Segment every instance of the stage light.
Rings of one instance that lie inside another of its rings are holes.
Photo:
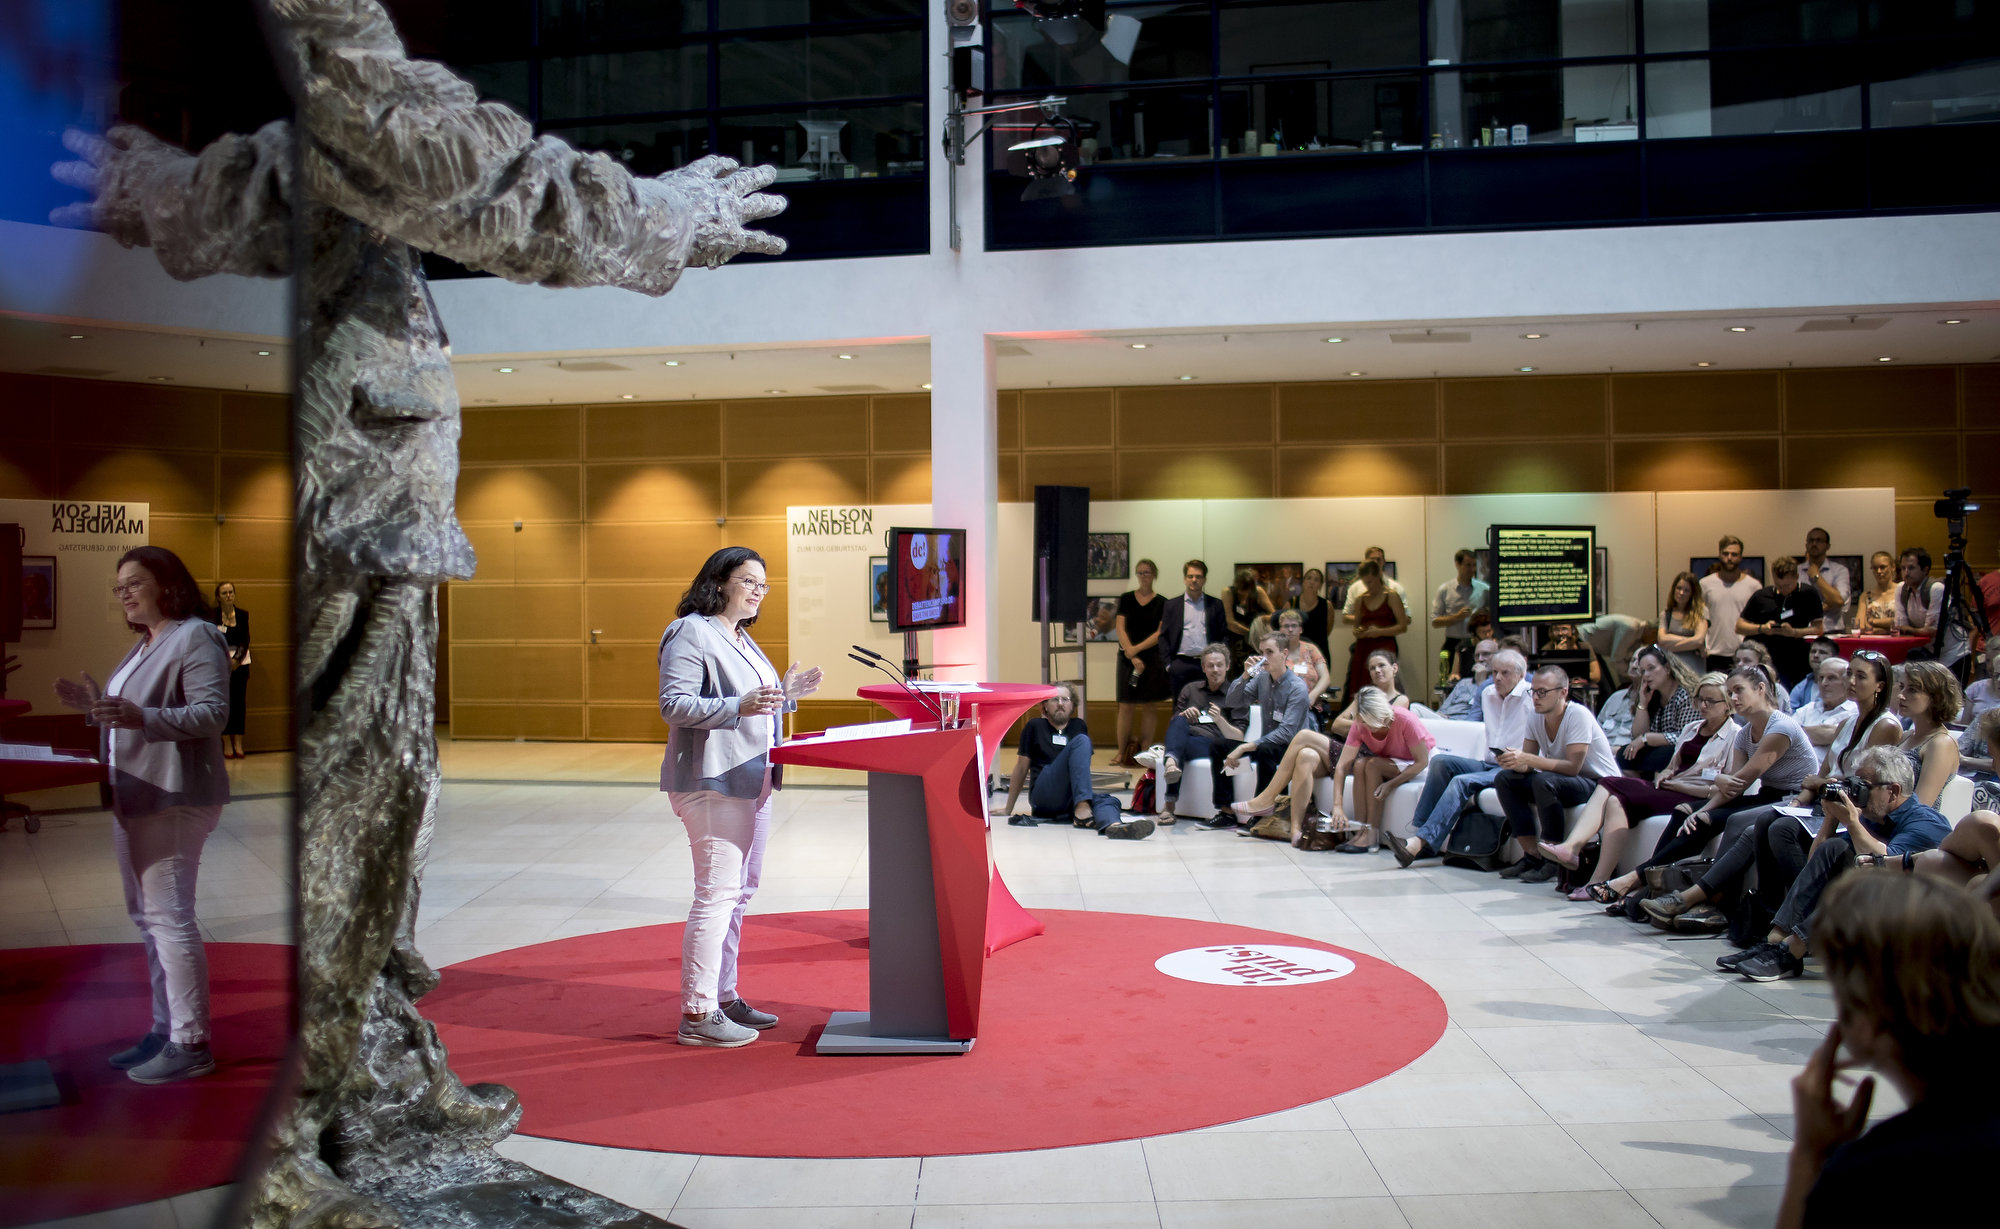
[[[1894,361],[1892,356],[1881,356],[1883,357],[1878,357],[1876,361],[1880,363],[1885,363]]]
[[[153,381],[168,381],[170,377],[162,375],[155,375],[148,378]]]
[[[933,386],[929,383],[925,383],[919,386],[923,390],[930,390]]]
[[[1339,344],[1343,343],[1345,339],[1342,337],[1329,337],[1324,339],[1326,344]]]
[[[1362,371],[1349,371],[1344,374],[1350,377],[1359,377],[1365,375],[1366,373]]]
[[[1740,334],[1754,331],[1754,326],[1729,326],[1727,331]]]
[[[1523,339],[1534,340],[1542,339],[1547,335],[1540,333],[1528,333],[1520,335]]]
[[[661,365],[675,367],[681,365],[678,360],[664,360]]]
[[[849,354],[837,354],[835,357],[840,360],[851,360],[856,356]]]
[[[1148,349],[1148,343],[1131,343],[1130,348],[1137,350]]]
[[[1193,381],[1196,377],[1192,375],[1182,375],[1177,378],[1182,381]]]
[[[1710,367],[1711,363],[1707,361],[1697,361],[1692,364],[1697,367],[1704,368]]]
[[[270,356],[272,352],[265,350],[261,350],[256,352],[258,356]]]
[[[773,388],[764,390],[767,395],[780,395],[784,394],[786,390]]]
[[[620,399],[630,400],[635,398],[635,394],[622,394]]]
[[[496,370],[501,374],[512,374],[515,369],[511,367],[501,367]]]
[[[1957,318],[1952,318],[1939,321],[1941,325],[1959,325],[1967,322],[1963,319]]]
[[[79,334],[68,335],[68,339],[73,340],[80,340],[85,339],[85,335]]]
[[[1516,369],[1517,371],[1525,373],[1528,372],[1532,372],[1536,370],[1533,366],[1523,366]]]

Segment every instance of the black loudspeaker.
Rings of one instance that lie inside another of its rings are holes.
[[[1031,579],[1031,618],[1042,618],[1041,562],[1046,558],[1048,583],[1048,618],[1055,623],[1071,623],[1085,620],[1089,611],[1086,578],[1088,520],[1090,491],[1088,487],[1036,486],[1035,493],[1034,550]]]
[[[21,641],[23,608],[22,580],[24,531],[19,523],[0,523],[0,643],[12,643]]]

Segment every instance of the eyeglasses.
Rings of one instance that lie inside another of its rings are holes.
[[[1566,688],[1531,688],[1530,693],[1533,697],[1538,698],[1553,694],[1565,693],[1568,689]]]
[[[1696,704],[1704,706],[1717,705],[1723,705],[1728,702],[1723,698],[1698,695],[1695,700]]]
[[[743,586],[748,592],[759,595],[768,593],[771,586],[767,583],[754,582],[743,578],[739,578],[731,582]]]
[[[122,599],[129,595],[139,592],[144,588],[147,582],[143,581],[134,581],[125,583],[115,583],[111,585],[110,590],[114,597]]]

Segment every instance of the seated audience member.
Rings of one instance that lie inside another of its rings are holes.
[[[1257,647],[1258,653],[1246,661],[1242,673],[1231,685],[1225,699],[1230,707],[1256,705],[1262,713],[1262,732],[1256,742],[1242,741],[1225,755],[1226,769],[1236,769],[1247,757],[1253,761],[1260,789],[1268,785],[1280,759],[1294,737],[1306,724],[1307,687],[1300,677],[1283,668],[1277,633],[1269,633]]]
[[[1673,807],[1668,828],[1651,856],[1630,873],[1607,881],[1607,891],[1619,899],[1634,890],[1650,867],[1667,865],[1696,855],[1739,814],[1792,797],[1819,765],[1819,758],[1803,730],[1789,716],[1775,709],[1776,684],[1762,666],[1748,665],[1735,668],[1727,678],[1728,697],[1739,725],[1726,770],[1713,779],[1714,790],[1702,803],[1682,802]],[[1762,782],[1756,793],[1747,792],[1752,784]]]
[[[1823,748],[1831,745],[1845,727],[1858,716],[1858,709],[1850,694],[1848,681],[1851,667],[1847,660],[1837,657],[1828,657],[1816,666],[1817,676],[1811,697],[1793,710],[1793,715],[1817,747]]]
[[[1635,689],[1628,684],[1610,693],[1599,707],[1596,716],[1608,739],[1616,749],[1623,746],[1630,740],[1634,716]],[[1625,672],[1628,677],[1638,669],[1636,658],[1627,663]],[[1577,688],[1578,679],[1571,677],[1573,693],[1581,694]]]
[[[1656,644],[1641,648],[1632,658],[1632,672],[1635,677],[1629,735],[1618,754],[1623,771],[1648,777],[1665,767],[1688,724],[1697,719],[1695,694],[1698,679],[1678,657]]]
[[[1500,648],[1491,659],[1491,684],[1480,695],[1485,751],[1481,760],[1441,753],[1431,757],[1423,789],[1415,809],[1413,835],[1391,846],[1400,866],[1407,868],[1416,859],[1437,856],[1452,828],[1466,809],[1499,774],[1498,751],[1518,747],[1524,741],[1532,707],[1526,660],[1518,648]]]
[[[1568,699],[1568,677],[1560,667],[1544,667],[1533,676],[1530,694],[1535,708],[1527,723],[1523,748],[1504,752],[1497,760],[1502,770],[1494,782],[1507,823],[1521,849],[1523,858],[1499,872],[1504,877],[1535,883],[1555,878],[1556,864],[1540,856],[1537,836],[1556,841],[1564,836],[1565,808],[1586,802],[1600,779],[1619,776],[1616,758],[1600,726],[1587,708]]]
[[[1370,560],[1363,563],[1352,588],[1359,592],[1349,600],[1354,616],[1350,621],[1355,637],[1350,650],[1350,664],[1342,698],[1351,701],[1362,686],[1368,685],[1367,664],[1370,655],[1378,651],[1397,652],[1397,637],[1409,630],[1410,620],[1401,596],[1387,587],[1378,562]]]
[[[1697,717],[1682,727],[1670,761],[1654,777],[1618,776],[1600,780],[1568,836],[1561,843],[1537,842],[1542,856],[1572,871],[1580,866],[1584,849],[1592,838],[1602,834],[1596,873],[1590,882],[1570,892],[1570,899],[1610,905],[1620,895],[1605,884],[1615,872],[1630,836],[1633,820],[1667,812],[1688,799],[1706,799],[1714,793],[1714,777],[1726,768],[1738,726],[1730,715],[1725,676],[1713,672],[1699,678],[1694,689]]]
[[[1789,695],[1795,712],[1817,696],[1818,676],[1819,667],[1823,661],[1838,657],[1838,645],[1831,635],[1822,635],[1812,640],[1808,649],[1808,675],[1790,690]]]
[[[1699,580],[1708,617],[1708,626],[1705,646],[1707,670],[1727,670],[1744,635],[1739,629],[1740,616],[1745,606],[1762,588],[1758,581],[1741,570],[1743,547],[1741,539],[1733,535],[1724,535],[1718,542],[1718,562],[1714,570]]]
[[[1227,643],[1227,611],[1220,599],[1204,593],[1208,566],[1200,559],[1190,559],[1183,566],[1184,595],[1170,600],[1161,617],[1159,652],[1165,662],[1170,691],[1176,695],[1190,682],[1203,676],[1200,660],[1208,645],[1220,642]]]
[[[1384,803],[1396,788],[1426,771],[1436,741],[1419,719],[1406,708],[1395,708],[1380,688],[1366,687],[1357,696],[1358,719],[1351,725],[1333,772],[1331,826],[1337,832],[1347,826],[1342,797],[1349,773],[1354,775],[1353,799],[1358,831],[1335,852],[1363,854],[1374,852],[1379,843]],[[1294,807],[1293,844],[1299,843],[1300,829]]]
[[[1578,633],[1576,624],[1569,622],[1558,622],[1551,625],[1548,638],[1543,646],[1543,652],[1581,652],[1584,647]]]
[[[1474,611],[1469,620],[1469,637],[1466,643],[1461,645],[1457,656],[1453,661],[1451,678],[1454,682],[1471,672],[1473,665],[1473,652],[1480,641],[1491,640],[1498,641],[1498,635],[1494,627],[1490,610],[1480,609]]]
[[[1321,568],[1308,568],[1302,576],[1300,598],[1296,608],[1302,616],[1302,636],[1318,649],[1322,657],[1330,660],[1329,640],[1331,605],[1324,597],[1325,577]]]
[[[1976,1219],[1987,1168],[2000,1151],[2000,1086],[1992,1056],[2000,1050],[2000,922],[1962,890],[1908,875],[1848,875],[1826,892],[1813,937],[1837,1017],[1793,1084],[1793,1143],[1777,1221],[1778,1229],[1814,1229]],[[1869,1066],[1896,1089],[1907,1108],[1868,1127],[1874,1077],[1862,1079],[1845,1106],[1835,1096],[1841,1072],[1852,1066]]]
[[[1228,644],[1219,642],[1209,645],[1200,658],[1204,676],[1184,686],[1174,701],[1174,714],[1169,723],[1162,752],[1150,749],[1139,756],[1140,763],[1156,770],[1162,798],[1168,796],[1167,784],[1177,779],[1187,765],[1206,758],[1214,790],[1212,797],[1219,800],[1229,798],[1228,780],[1224,774],[1226,752],[1243,740],[1243,727],[1247,720],[1247,707],[1226,707],[1230,654]],[[1172,823],[1172,810],[1162,807],[1166,817],[1161,822]]]
[[[1440,717],[1450,720],[1470,720],[1478,718],[1480,694],[1491,685],[1490,659],[1498,650],[1497,643],[1489,637],[1479,641],[1474,650],[1471,674],[1456,681],[1439,712]]]
[[[1658,625],[1627,615],[1606,613],[1595,620],[1575,626],[1576,636],[1583,647],[1589,649],[1602,674],[1606,689],[1628,685],[1628,664],[1638,648],[1657,642],[1659,630]]]
[[[1900,589],[1895,558],[1887,551],[1876,551],[1870,558],[1871,583],[1864,593],[1857,616],[1857,632],[1862,634],[1885,635],[1894,633],[1896,618],[1896,604]]]
[[[1092,744],[1083,718],[1077,714],[1080,696],[1073,685],[1064,685],[1058,694],[1043,702],[1040,714],[1030,719],[1022,729],[1005,805],[994,814],[1008,816],[1010,825],[1035,826],[1040,820],[1068,820],[1078,827],[1091,827],[1113,839],[1143,839],[1154,831],[1153,821],[1145,817],[1122,818],[1115,798],[1095,793],[1091,780]],[[1026,784],[1029,812],[1023,815],[1015,812]]]
[[[2000,779],[1996,774],[1994,763],[1994,750],[2000,743],[2000,707],[1987,708],[1966,730],[1959,740],[1960,764],[1959,771],[1977,782],[1991,782]]]
[[[1956,719],[1963,699],[1956,679],[1945,666],[1935,661],[1905,662],[1897,705],[1908,731],[1898,745],[1908,758],[1916,776],[1912,797],[1928,806],[1936,806],[1942,789],[1959,768],[1958,744],[1947,724]]]
[[[1775,663],[1781,684],[1788,690],[1809,676],[1809,641],[1824,632],[1824,610],[1816,587],[1800,585],[1798,562],[1789,556],[1780,556],[1770,562],[1771,583],[1758,591],[1746,604],[1738,622],[1738,631],[1763,643]]]
[[[1987,902],[1996,916],[2000,916],[2000,874],[1993,873],[2000,865],[2000,814],[1990,810],[1976,810],[1960,820],[1935,849],[1918,854],[1912,861],[1912,870],[1966,889]]]
[[[1410,702],[1401,685],[1400,667],[1392,651],[1378,648],[1369,654],[1366,661],[1367,685],[1375,686],[1389,696],[1393,707],[1407,708]],[[1356,717],[1356,703],[1351,698],[1346,706],[1335,716],[1327,731],[1333,740],[1344,740]]]
[[[1261,641],[1251,639],[1254,633],[1251,624],[1261,615],[1274,615],[1277,607],[1252,570],[1240,567],[1235,574],[1234,583],[1223,597],[1232,647],[1237,654],[1237,660],[1242,661],[1255,652],[1255,645]]]
[[[1818,593],[1824,613],[1824,628],[1828,634],[1846,631],[1847,608],[1853,595],[1852,580],[1845,565],[1826,557],[1830,546],[1830,536],[1824,528],[1815,527],[1808,532],[1806,539],[1806,553],[1800,561],[1800,582]]]
[[[1287,609],[1277,615],[1274,623],[1282,666],[1301,678],[1307,684],[1309,710],[1319,702],[1331,685],[1331,672],[1327,661],[1315,645],[1303,638],[1303,618],[1297,610]]]
[[[1995,627],[1985,646],[1985,676],[1968,684],[1964,690],[1964,716],[1968,723],[1975,723],[1986,711],[2000,706],[2000,627]]]
[[[1952,828],[1942,815],[1910,794],[1915,779],[1908,760],[1892,748],[1873,748],[1864,752],[1852,783],[1853,793],[1826,791],[1821,800],[1825,817],[1805,864],[1791,884],[1775,914],[1765,943],[1717,959],[1717,968],[1760,982],[1801,976],[1815,911],[1828,885],[1863,860],[1892,872],[1912,868],[1916,854],[1936,848]]]
[[[1470,642],[1472,614],[1488,606],[1489,588],[1485,581],[1475,578],[1476,556],[1472,550],[1461,548],[1454,555],[1455,577],[1440,584],[1434,598],[1431,611],[1431,627],[1445,631],[1443,650],[1451,654],[1451,660],[1456,661],[1462,646]]]
[[[1895,712],[1896,684],[1894,672],[1886,657],[1876,650],[1859,650],[1848,664],[1845,679],[1849,699],[1855,704],[1858,716],[1841,727],[1824,749],[1821,769],[1802,783],[1799,806],[1813,801],[1821,784],[1853,775],[1860,753],[1872,746],[1894,746],[1905,732]]]
[[[1928,551],[1921,547],[1910,547],[1903,552],[1900,561],[1901,582],[1896,597],[1895,634],[1933,636],[1937,631],[1944,598],[1943,583],[1929,579],[1931,561]],[[1963,622],[1954,622],[1946,627],[1937,660],[1951,667],[1970,654],[1970,643]]]
[[[1707,628],[1706,606],[1698,581],[1690,571],[1682,571],[1674,577],[1669,587],[1669,599],[1659,621],[1658,643],[1684,661],[1696,675],[1705,670],[1705,647]]]
[[[1778,711],[1789,714],[1792,708],[1788,691],[1776,682],[1778,676],[1774,662],[1768,649],[1761,641],[1745,640],[1735,651],[1733,661],[1736,666],[1753,665],[1761,668],[1772,678],[1777,689],[1773,697],[1773,705]]]

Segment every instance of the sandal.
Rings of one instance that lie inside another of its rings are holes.
[[[1541,855],[1567,870],[1576,870],[1580,865],[1580,859],[1570,853],[1565,846],[1544,841],[1537,841]]]
[[[1622,912],[1623,895],[1610,888],[1605,880],[1583,886],[1582,890],[1586,895],[1582,898],[1602,905],[1618,907]]]
[[[1252,807],[1248,802],[1231,802],[1226,810],[1240,821],[1248,821],[1266,817],[1276,813],[1276,805],[1259,808]]]

